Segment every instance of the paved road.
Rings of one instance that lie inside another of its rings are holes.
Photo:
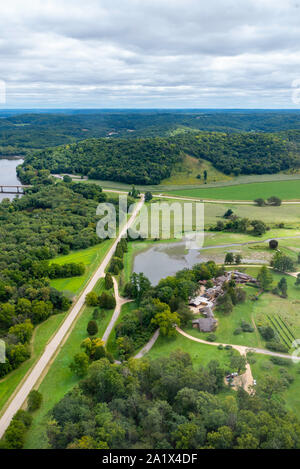
[[[190,201],[194,201],[208,203],[223,204],[254,205],[253,201],[251,200],[244,201],[234,200],[211,199],[203,199],[200,197],[197,198],[193,197],[187,197],[175,196],[160,194],[153,194],[154,196],[155,197],[178,200]],[[284,201],[283,200],[282,205],[291,205],[295,204],[298,205],[300,204],[300,200],[298,201]]]
[[[98,280],[105,275],[105,270],[111,259],[115,251],[118,242],[132,224],[136,217],[144,202],[144,197],[143,195],[125,226],[122,228],[118,237],[109,250],[101,264],[90,280],[83,292],[71,309],[67,317],[59,329],[46,347],[42,355],[26,378],[21,386],[13,398],[0,419],[0,438],[2,437],[12,418],[21,407],[25,401],[29,393],[42,375],[50,361],[67,335],[78,316],[85,302],[85,297],[95,286]]]

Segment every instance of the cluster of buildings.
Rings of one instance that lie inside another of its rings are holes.
[[[215,330],[217,326],[217,321],[214,316],[213,310],[216,304],[218,297],[224,294],[223,286],[225,282],[227,282],[232,279],[234,280],[236,284],[257,283],[257,280],[249,275],[238,271],[229,271],[224,273],[224,275],[212,279],[213,287],[205,288],[207,281],[205,280],[199,282],[200,286],[205,289],[204,293],[190,300],[189,305],[195,314],[201,313],[203,316],[192,321],[193,327],[197,328],[202,332],[211,332]]]

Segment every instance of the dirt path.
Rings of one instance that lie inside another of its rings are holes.
[[[136,206],[130,218],[121,230],[119,235],[106,255],[101,264],[93,275],[81,294],[71,309],[63,323],[54,336],[47,345],[43,353],[23,382],[16,394],[13,397],[0,419],[0,438],[2,437],[11,420],[15,414],[22,406],[28,395],[44,372],[53,357],[69,333],[74,323],[77,319],[85,302],[85,296],[92,291],[99,279],[105,275],[105,270],[114,254],[117,244],[121,238],[126,232],[129,226],[131,226],[139,212],[144,202],[144,196],[143,196]]]
[[[299,361],[300,357],[296,357],[288,355],[282,353],[274,352],[264,349],[244,346],[232,344],[226,344],[215,342],[211,342],[196,338],[185,332],[177,326],[176,329],[180,334],[187,338],[196,342],[201,343],[208,345],[215,346],[224,345],[230,345],[233,349],[237,350],[240,354],[245,356],[249,351],[256,353],[270,356],[274,356],[289,359],[293,359]],[[242,386],[247,392],[251,392],[248,387],[253,385],[253,378],[251,368],[248,363],[246,366],[246,371],[242,376],[237,377],[236,382],[237,384]]]
[[[111,319],[106,329],[102,338],[105,344],[106,343],[115,324],[118,318],[121,311],[121,309],[124,304],[133,301],[128,299],[120,297],[119,292],[117,280],[113,276],[114,292],[115,296],[116,304],[115,310]]]

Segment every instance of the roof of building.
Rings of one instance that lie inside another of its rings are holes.
[[[206,318],[200,318],[193,321],[192,322],[193,324],[197,324],[202,332],[210,332],[214,330],[217,322],[213,317],[208,317]]]

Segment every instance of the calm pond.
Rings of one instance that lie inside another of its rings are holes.
[[[137,273],[143,272],[149,279],[154,286],[159,282],[159,280],[167,276],[173,275],[178,271],[183,269],[192,267],[196,263],[209,261],[209,257],[203,255],[196,249],[187,251],[185,242],[178,242],[176,243],[162,243],[152,246],[145,250],[136,254],[133,263],[133,271]]]
[[[17,185],[21,183],[17,177],[16,172],[16,167],[23,163],[23,159],[17,156],[16,157],[4,158],[0,158],[0,184],[7,185]],[[11,201],[16,195],[10,194],[0,193],[0,201],[8,197]]]

